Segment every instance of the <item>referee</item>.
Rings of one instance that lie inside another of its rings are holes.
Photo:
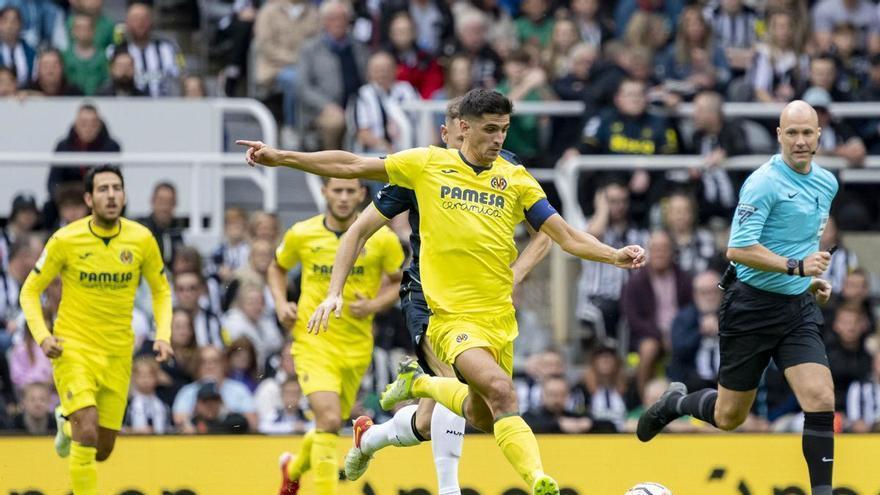
[[[834,175],[812,162],[820,136],[816,111],[806,102],[798,100],[788,104],[782,111],[777,135],[782,151],[752,173],[743,185],[738,206],[732,222],[727,256],[735,264],[737,280],[727,285],[719,311],[721,360],[718,389],[705,389],[689,394],[682,383],[673,383],[660,399],[643,414],[638,422],[637,437],[644,442],[651,440],[669,423],[683,415],[690,415],[724,430],[732,430],[744,422],[755,398],[757,385],[771,357],[784,374],[805,414],[802,448],[808,467],[813,495],[832,495],[834,394],[832,379],[820,330],[824,322],[817,301],[824,303],[830,296],[832,284],[817,277],[827,269],[832,253],[819,251],[819,244],[838,185]]]

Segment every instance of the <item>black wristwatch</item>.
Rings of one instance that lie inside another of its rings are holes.
[[[797,270],[798,276],[805,277],[804,269],[803,260],[788,258],[787,261],[787,271],[788,275],[795,275],[795,271]]]

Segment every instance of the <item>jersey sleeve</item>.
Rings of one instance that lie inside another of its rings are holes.
[[[20,291],[20,305],[25,316],[29,329],[36,343],[41,344],[43,340],[51,335],[44,318],[42,309],[40,296],[45,289],[60,272],[64,268],[65,260],[63,243],[57,236],[53,236],[48,241],[35,265],[34,269],[30,273]]]
[[[520,183],[519,206],[525,218],[536,231],[540,229],[541,225],[551,216],[557,211],[550,205],[542,188],[535,178],[522,167],[518,174]]]
[[[740,192],[740,199],[731,223],[731,229],[728,247],[739,248],[751,246],[758,243],[765,223],[769,214],[775,203],[775,193],[768,180],[761,180],[761,176],[753,175],[747,179]]]
[[[387,219],[391,219],[399,214],[409,210],[414,206],[412,202],[412,191],[408,189],[392,184],[387,184],[373,197],[373,203],[379,213]]]
[[[405,187],[410,189],[414,189],[419,177],[423,172],[427,163],[431,152],[430,148],[414,148],[392,154],[387,156],[384,161],[387,174],[391,183]]]
[[[142,274],[150,287],[152,295],[153,316],[156,324],[156,340],[161,340],[170,343],[171,332],[172,306],[171,290],[165,272],[164,262],[155,239],[151,234],[144,239],[144,257],[142,269]]]
[[[383,235],[385,238],[383,244],[383,251],[382,268],[384,273],[395,273],[400,271],[405,259],[405,255],[400,242],[396,235],[389,229],[383,229]]]
[[[278,265],[285,270],[289,270],[300,262],[298,251],[299,247],[299,236],[294,226],[285,232],[281,244],[276,248],[275,259]]]

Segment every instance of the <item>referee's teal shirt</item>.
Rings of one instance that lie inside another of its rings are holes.
[[[813,162],[809,174],[799,174],[784,162],[781,155],[777,154],[750,175],[745,182],[740,192],[739,202],[732,221],[728,246],[732,248],[743,248],[758,244],[783,257],[801,259],[818,250],[821,236],[827,222],[832,201],[838,190],[838,183],[834,175]],[[811,277],[790,276],[784,273],[762,271],[737,263],[737,278],[753,287],[772,292],[791,295],[803,293],[810,285]]]

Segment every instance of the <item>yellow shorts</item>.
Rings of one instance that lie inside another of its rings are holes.
[[[511,309],[495,315],[465,315],[433,314],[430,319],[426,335],[437,356],[446,363],[453,365],[457,356],[468,349],[477,348],[484,348],[492,354],[495,360],[508,375],[512,375],[513,365],[514,341],[518,334],[518,328],[515,316],[515,311]]]
[[[333,392],[340,396],[340,410],[342,421],[348,419],[361,385],[362,379],[371,362],[371,353],[357,352],[358,358],[346,357],[342,352],[336,353],[315,346],[303,345],[297,346],[295,342],[291,350],[294,360],[294,365],[303,394],[307,396],[316,392]]]
[[[117,431],[121,429],[125,413],[131,376],[132,360],[131,356],[109,356],[82,350],[65,349],[60,357],[53,361],[53,376],[60,399],[63,414],[67,415],[84,408],[94,406],[98,409],[98,426]]]

